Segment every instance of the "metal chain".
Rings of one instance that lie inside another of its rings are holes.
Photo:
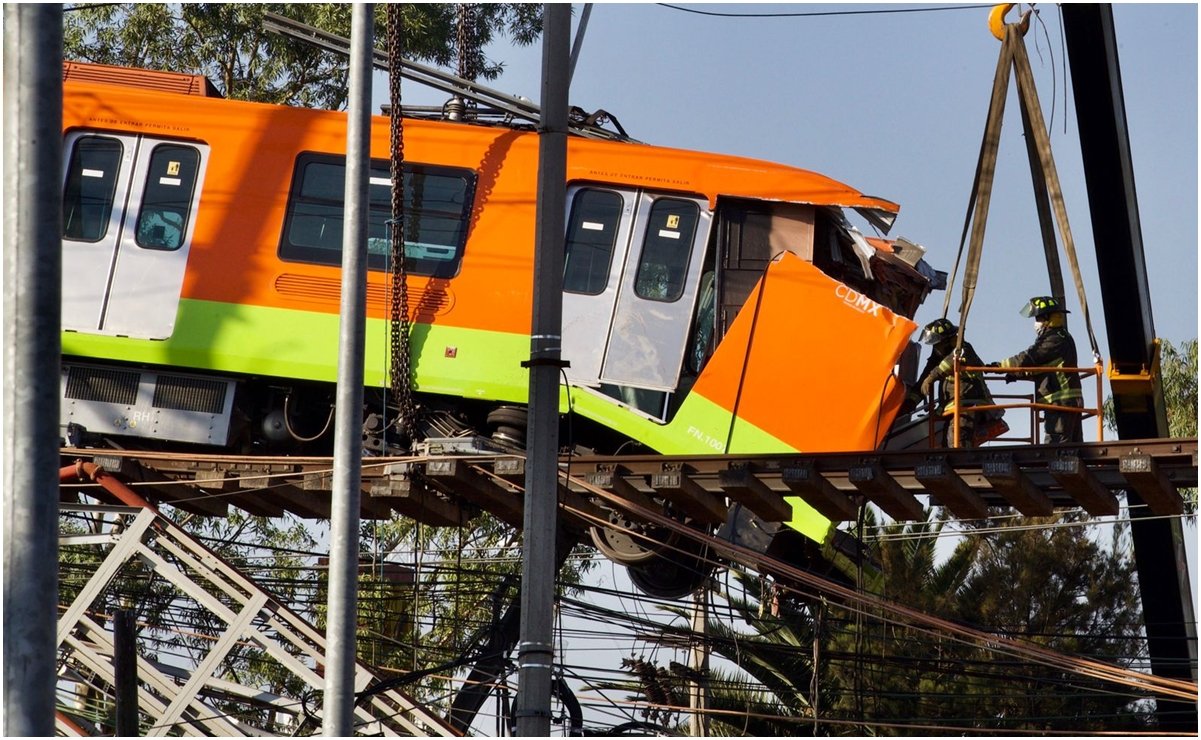
[[[470,11],[470,5],[462,2],[458,5],[457,26],[457,40],[458,55],[457,76],[463,79],[469,79],[468,74],[469,63],[467,57],[467,50],[468,44],[467,33],[468,19]]]
[[[410,338],[410,325],[408,313],[407,274],[404,244],[405,225],[403,168],[404,156],[403,119],[401,107],[402,21],[400,4],[388,4],[387,9],[387,42],[390,106],[390,168],[391,188],[390,255],[391,279],[389,327],[391,356],[391,394],[399,409],[399,422],[401,430],[411,442],[416,440],[416,410],[412,390]]]

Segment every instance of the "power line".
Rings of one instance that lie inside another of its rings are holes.
[[[756,13],[730,13],[699,10],[682,6],[664,3],[657,3],[662,7],[683,12],[706,16],[733,18],[768,18],[842,16],[857,15],[915,13],[961,10],[978,10],[994,7],[987,4],[952,6],[939,6],[915,8],[894,8],[870,10],[786,12]]]

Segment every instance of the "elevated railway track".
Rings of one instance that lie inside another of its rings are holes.
[[[1197,486],[1197,439],[1115,440],[1066,446],[1025,446],[883,452],[734,456],[562,456],[560,502],[569,511],[567,526],[583,524],[580,514],[602,516],[594,488],[643,506],[656,498],[672,503],[698,523],[720,524],[739,503],[766,522],[786,522],[791,516],[790,498],[800,498],[834,521],[854,521],[860,504],[871,502],[897,521],[921,518],[924,497],[961,519],[985,517],[989,507],[1010,507],[1027,516],[1050,515],[1054,509],[1081,509],[1092,515],[1117,515],[1121,491],[1136,490],[1154,515],[1173,516],[1185,511],[1181,490]],[[278,516],[286,512],[307,519],[329,518],[333,460],[326,457],[264,457],[66,448],[61,451],[64,466],[85,462],[76,481],[64,481],[62,495],[71,501],[84,486],[99,499],[117,502],[111,493],[96,485],[88,471],[100,468],[134,487],[150,502],[170,504],[190,513],[223,516],[233,506],[255,515]],[[430,443],[428,455],[398,458],[365,458],[362,475],[362,517],[384,519],[395,513],[434,526],[461,526],[483,510],[520,527],[525,458],[516,454],[454,454],[455,443]]]
[[[992,507],[1011,507],[1031,517],[1074,508],[1098,515],[1118,514],[1121,491],[1136,489],[1156,516],[1178,516],[1185,508],[1181,489],[1197,486],[1196,439],[1151,439],[1055,447],[1024,446],[881,453],[681,457],[562,457],[559,481],[561,522],[581,542],[586,528],[630,522],[673,534],[665,547],[766,575],[787,589],[856,608],[887,608],[896,620],[1026,660],[1049,663],[1167,703],[1196,701],[1196,683],[1154,676],[1051,651],[882,602],[867,592],[798,565],[754,537],[739,536],[733,523],[748,510],[765,523],[787,522],[794,496],[839,521],[855,520],[860,506],[870,501],[898,520],[922,517],[924,504],[945,506],[957,519],[984,517]],[[156,732],[215,735],[276,734],[283,727],[318,721],[300,701],[238,687],[216,666],[240,640],[255,644],[311,691],[321,690],[325,648],[322,635],[278,600],[167,519],[154,505],[165,503],[196,514],[223,515],[232,507],[256,514],[322,518],[329,515],[332,459],[183,454],[64,448],[61,470],[63,510],[120,519],[104,536],[63,535],[70,544],[99,544],[108,550],[103,562],[75,598],[60,607],[59,635],[60,679],[101,697],[118,683],[109,660],[115,649],[100,605],[120,574],[142,562],[178,590],[174,600],[207,608],[222,625],[204,659],[185,669],[139,658],[139,696],[144,724]],[[514,454],[453,454],[463,441],[430,442],[427,456],[367,459],[363,465],[363,516],[378,518],[399,514],[436,526],[462,526],[484,510],[517,527],[521,525],[525,457]],[[449,715],[386,685],[370,666],[358,665],[355,688],[363,697],[355,712],[359,730],[386,735],[457,735],[471,722],[444,719],[460,711],[472,718],[479,707],[464,698]],[[81,719],[60,712],[59,734],[89,734]],[[674,508],[688,514],[690,525],[664,514]],[[77,503],[80,492],[103,502],[100,506]],[[226,713],[217,707],[242,706],[246,712]]]

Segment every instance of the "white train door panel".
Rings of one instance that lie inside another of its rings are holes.
[[[173,332],[209,147],[204,144],[98,133],[74,133],[66,139],[67,163],[64,179],[63,284],[63,329],[148,339],[167,339]]]
[[[619,286],[628,251],[637,193],[613,188],[581,187],[569,189],[564,275],[562,348],[561,357],[571,365],[565,371],[570,382],[585,385],[598,385]]]
[[[629,254],[619,288],[600,378],[604,383],[669,392],[675,390],[688,339],[711,217],[705,200],[673,195],[658,195],[644,192],[639,195]]]

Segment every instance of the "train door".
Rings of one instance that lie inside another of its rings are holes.
[[[65,141],[63,220],[63,329],[149,339],[167,339],[173,331],[208,151],[204,144],[95,132],[73,132]]]
[[[586,187],[572,190],[565,267],[563,318],[563,357],[572,364],[567,376],[575,383],[612,385],[669,392],[675,390],[686,348],[711,218],[703,199],[641,191]]]
[[[581,187],[568,190],[569,208],[564,272],[562,357],[571,364],[566,370],[567,378],[575,384],[598,385],[620,281],[628,250],[637,196],[636,192],[609,188]]]

